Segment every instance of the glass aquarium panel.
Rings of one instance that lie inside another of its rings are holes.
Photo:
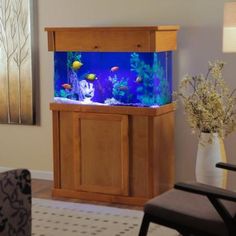
[[[108,105],[145,106],[160,106],[171,102],[172,96],[172,52],[145,53],[129,52],[54,52],[54,98],[56,102],[69,103],[89,104]]]

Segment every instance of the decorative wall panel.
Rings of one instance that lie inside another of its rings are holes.
[[[31,11],[30,11],[32,0],[0,0],[0,123],[15,124],[33,124],[34,122],[33,90],[32,71],[31,35]]]

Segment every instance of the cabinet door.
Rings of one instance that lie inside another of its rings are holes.
[[[90,113],[74,113],[73,118],[74,142],[73,140],[75,171],[75,186],[77,190],[101,193],[123,195],[128,195],[128,178],[129,174],[128,167],[128,117],[124,115],[100,114]]]

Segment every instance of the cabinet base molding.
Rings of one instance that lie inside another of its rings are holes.
[[[143,206],[144,204],[149,198],[137,197],[119,196],[115,196],[113,195],[96,193],[88,192],[77,191],[73,190],[59,189],[54,188],[52,192],[53,197],[63,197],[76,199],[90,201],[95,202],[99,202],[114,203],[138,206]]]

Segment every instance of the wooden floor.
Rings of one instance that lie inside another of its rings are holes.
[[[131,206],[116,204],[105,203],[97,202],[85,201],[76,199],[72,199],[59,197],[52,197],[52,194],[51,194],[53,186],[53,182],[51,181],[46,180],[32,179],[32,197],[35,198],[39,198],[55,200],[65,201],[83,203],[88,203],[100,205],[110,206],[122,208],[131,209],[141,210],[144,208],[136,206]]]

